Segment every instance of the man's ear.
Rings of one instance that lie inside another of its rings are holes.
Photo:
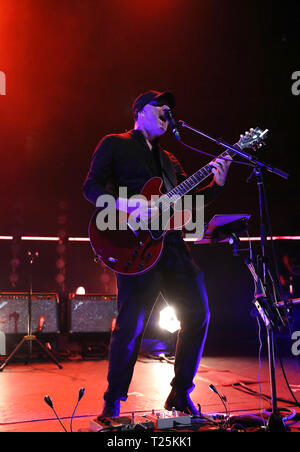
[[[144,108],[138,112],[136,117],[135,122],[138,122],[140,117],[144,117],[145,115]]]

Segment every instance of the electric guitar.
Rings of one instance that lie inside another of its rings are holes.
[[[167,193],[162,194],[161,189],[163,182],[160,177],[153,177],[143,187],[141,195],[148,200],[155,198],[155,203],[159,208],[157,218],[146,223],[141,221],[139,225],[132,223],[132,217],[124,212],[119,216],[117,227],[103,230],[97,226],[97,217],[101,209],[97,209],[90,220],[89,229],[89,236],[92,249],[97,259],[110,269],[117,273],[127,275],[134,275],[141,274],[151,269],[158,261],[161,255],[166,234],[170,231],[183,228],[191,219],[191,210],[177,210],[176,207],[183,196],[187,194],[212,174],[213,167],[210,162]],[[268,131],[255,128],[244,134],[234,146],[240,149],[251,148],[255,150],[263,145]],[[233,158],[236,153],[231,150],[227,150],[216,158]]]

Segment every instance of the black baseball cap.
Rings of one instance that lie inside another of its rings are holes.
[[[144,106],[152,102],[163,105],[166,104],[172,109],[176,104],[175,96],[170,92],[166,91],[160,92],[152,90],[151,91],[145,92],[139,95],[135,100],[132,106],[132,110],[135,120],[137,117],[138,112],[144,108]]]

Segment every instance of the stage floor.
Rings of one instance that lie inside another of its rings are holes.
[[[56,411],[68,431],[70,430],[70,419],[77,402],[79,389],[85,387],[85,394],[78,406],[73,422],[73,432],[89,431],[89,421],[98,415],[102,406],[102,395],[106,386],[107,360],[91,361],[78,358],[62,361],[62,370],[51,362],[34,362],[26,365],[10,362],[0,374],[0,432],[59,432],[63,430],[50,407],[44,401],[44,395],[50,395]],[[253,395],[237,390],[246,388],[259,392],[260,388],[263,395],[270,395],[268,364],[267,358],[263,358],[258,383],[259,363],[257,357],[204,357],[195,379],[196,387],[191,395],[195,404],[200,403],[203,413],[225,413],[220,398],[207,387],[210,383],[214,384],[220,393],[227,397],[229,411],[233,415],[259,413],[262,405],[263,409],[270,408],[270,401],[264,397],[260,399],[257,395]],[[173,376],[173,366],[169,362],[153,360],[140,356],[136,366],[133,380],[130,388],[128,400],[121,405],[121,413],[143,412],[162,409],[170,388],[169,384]],[[297,410],[297,420],[286,422],[291,426],[293,431],[300,431],[299,413],[300,409],[291,403],[293,400],[285,382],[278,362],[277,365],[277,395],[281,400],[278,406]],[[295,358],[283,360],[288,381],[296,398],[300,399],[299,361]]]

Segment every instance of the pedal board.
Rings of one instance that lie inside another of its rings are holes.
[[[180,426],[191,426],[191,416],[181,412],[173,410],[172,412],[164,410],[160,411],[151,410],[151,413],[139,414],[134,413],[130,416],[108,417],[104,417],[98,416],[97,418],[90,420],[90,430],[95,432],[106,431],[131,431],[135,430],[144,431],[157,429],[160,430],[174,428]]]
[[[104,417],[98,416],[97,418],[90,420],[90,430],[94,432],[107,431],[119,431],[148,430],[154,430],[154,424],[143,416],[137,415],[133,415],[131,416],[108,417]]]

